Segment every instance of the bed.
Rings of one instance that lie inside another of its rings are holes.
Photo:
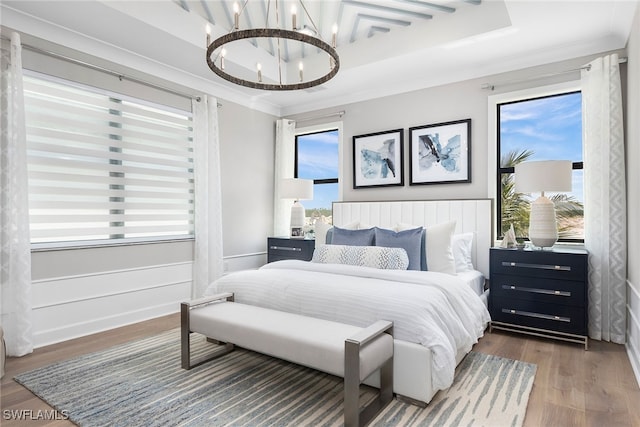
[[[426,405],[438,390],[447,388],[452,384],[455,367],[483,334],[489,320],[484,289],[484,277],[488,277],[491,239],[491,200],[475,200],[376,202],[336,202],[333,206],[333,233],[329,233],[334,245],[324,245],[318,241],[312,262],[294,260],[280,261],[268,264],[259,269],[235,272],[222,277],[207,287],[206,295],[233,291],[236,301],[365,327],[377,319],[394,321],[394,391],[398,396],[415,404]],[[417,230],[422,230],[418,260],[413,247],[407,249],[371,247],[356,241],[376,229],[379,244],[385,239],[412,234],[411,241],[415,243]],[[464,259],[456,254],[453,268],[449,262],[461,240],[464,244]],[[368,384],[376,386],[379,380],[375,376],[367,380]],[[425,263],[433,269],[424,271]]]

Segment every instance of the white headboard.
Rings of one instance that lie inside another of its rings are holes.
[[[473,200],[445,200],[423,201],[392,201],[370,202],[333,202],[333,224],[339,227],[357,221],[384,228],[391,228],[400,223],[426,226],[431,226],[451,220],[456,220],[456,228],[455,233],[472,232],[476,233],[472,255],[474,266],[488,278],[489,274],[489,249],[492,245],[492,201],[488,199],[477,199]]]

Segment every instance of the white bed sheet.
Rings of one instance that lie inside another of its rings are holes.
[[[207,288],[205,295],[234,291],[236,301],[365,327],[379,319],[394,321],[394,338],[420,344],[430,349],[433,355],[432,361],[433,385],[435,389],[445,389],[451,385],[456,364],[456,355],[462,352],[467,353],[482,335],[490,318],[486,307],[473,290],[459,277],[442,273],[398,270],[382,270],[371,268],[288,260],[268,264],[259,269],[235,272],[222,277]]]
[[[485,279],[484,275],[480,271],[474,270],[467,270],[469,271],[460,272],[455,275],[463,280],[478,296],[482,296],[485,291],[484,289]]]

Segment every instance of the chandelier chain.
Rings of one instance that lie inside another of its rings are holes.
[[[277,38],[278,62],[278,66],[279,82],[282,86],[282,68],[281,61],[282,63],[281,46],[281,38]],[[279,13],[278,4],[278,0],[274,0],[275,2],[276,27],[276,28],[280,29]]]

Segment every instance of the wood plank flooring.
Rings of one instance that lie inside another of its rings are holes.
[[[473,350],[537,364],[537,372],[524,423],[524,427],[617,426],[640,426],[640,392],[624,347],[620,345],[591,341],[589,351],[585,351],[581,345],[530,337],[498,331],[486,333]],[[37,415],[39,410],[53,410],[49,406],[12,379],[17,374],[82,354],[98,351],[119,344],[139,339],[179,326],[179,316],[175,314],[37,349],[30,355],[20,358],[8,358],[5,375],[0,384],[0,423],[4,426],[73,426],[71,422],[64,420],[12,420],[10,411],[31,410],[33,415]]]

